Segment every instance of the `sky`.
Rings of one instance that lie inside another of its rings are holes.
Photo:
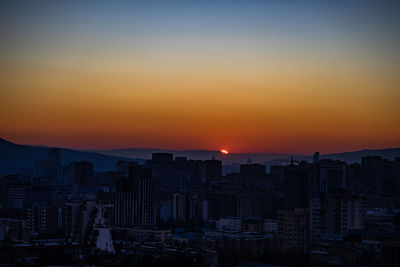
[[[330,153],[370,148],[400,147],[400,12],[400,5],[394,1],[364,1],[0,1],[0,136],[12,142],[84,149],[103,149],[129,147],[152,147],[176,149],[226,149],[232,152]]]

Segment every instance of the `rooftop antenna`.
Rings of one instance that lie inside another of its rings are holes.
[[[252,162],[251,158],[251,154],[249,152],[249,156],[247,162],[249,166]]]

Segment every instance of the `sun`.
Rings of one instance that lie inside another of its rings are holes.
[[[226,155],[230,153],[226,150],[224,149],[223,149],[220,150],[221,153]]]

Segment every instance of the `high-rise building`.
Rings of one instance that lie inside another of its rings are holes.
[[[176,188],[176,170],[175,165],[173,159],[173,153],[152,153],[152,159],[147,161],[146,166],[152,170],[152,175],[156,181],[157,185],[160,189],[169,190]],[[162,199],[163,201],[168,199]]]
[[[80,187],[86,187],[90,185],[92,181],[93,175],[94,173],[93,164],[87,161],[80,161],[78,162],[74,162],[73,165],[73,177],[72,182]]]
[[[172,217],[175,222],[185,222],[186,218],[186,206],[187,208],[186,195],[184,194],[175,194],[173,195],[172,208]]]
[[[135,208],[136,212],[135,221],[136,225],[141,226],[154,226],[156,223],[156,184],[155,180],[152,175],[152,170],[149,168],[138,166],[134,166],[129,168],[129,178],[133,181],[134,189],[134,196],[136,204]]]
[[[284,208],[290,210],[297,208],[308,208],[309,203],[310,185],[311,167],[309,164],[304,163],[297,165],[292,164],[285,167],[284,176],[285,176],[284,185],[285,195]]]
[[[361,185],[361,189],[362,193],[369,195],[385,195],[390,197],[394,197],[400,188],[400,159],[398,158],[394,161],[390,161],[382,158],[378,156],[366,156],[361,158],[361,166],[359,175]]]
[[[285,175],[284,177],[285,166],[275,165],[270,167],[270,174],[272,181],[272,182],[275,186],[279,187],[283,184]]]
[[[255,164],[242,164],[244,165],[240,165],[240,174],[248,176],[265,176],[266,172],[266,168],[265,165]]]
[[[26,210],[26,216],[27,228],[31,230],[32,233],[40,234],[41,236],[52,237],[58,234],[61,235],[62,233],[63,220],[63,215],[62,208],[54,205],[50,206],[37,204],[34,204]]]
[[[138,165],[139,164],[135,161],[127,161],[119,160],[116,164],[117,173],[120,175],[124,176],[128,176],[129,171],[129,167]]]
[[[49,177],[55,180],[61,181],[63,177],[60,157],[60,153],[58,148],[51,148],[48,153],[46,160],[42,160],[37,162],[34,170],[34,175],[37,176],[42,176]]]
[[[152,170],[148,168],[138,165],[129,167],[129,177],[118,179],[116,191],[113,195],[115,224],[123,226],[154,226],[156,223],[156,184],[155,180],[152,176]]]
[[[341,234],[345,233],[349,230],[363,228],[365,219],[366,207],[366,201],[365,196],[352,193],[350,190],[338,188],[329,193],[319,192],[321,193],[314,193],[310,201],[310,225],[312,237],[317,237],[326,233],[337,234]]]
[[[6,208],[10,210],[21,210],[29,206],[31,198],[31,185],[26,183],[22,182],[17,175],[7,175],[2,180],[2,193],[5,200]]]
[[[55,185],[51,177],[42,176],[40,177],[36,177],[32,178],[31,200],[31,203],[34,204],[49,205],[56,201],[55,192],[56,194]]]
[[[283,211],[279,211],[277,215],[278,233],[283,239],[284,243],[284,248],[287,250],[292,250],[307,253],[310,241],[309,230],[309,213],[308,209],[295,209],[290,211],[287,210]]]
[[[322,159],[313,164],[313,168],[312,187],[313,192],[330,192],[338,188],[346,188],[346,167],[347,167],[346,163],[342,161],[326,159]]]
[[[66,203],[64,210],[63,219],[63,226],[65,235],[68,240],[73,241],[81,241],[79,242],[87,241],[86,233],[88,229],[88,225],[89,225],[92,219],[92,214],[95,209],[96,201],[94,200],[87,200],[83,201],[69,203]]]
[[[152,153],[152,161],[155,162],[169,162],[173,161],[173,154],[171,153]]]
[[[204,222],[202,223],[207,222],[208,218],[208,202],[205,198],[198,194],[191,194],[189,195],[188,208],[188,219],[193,222],[200,222],[198,223]]]
[[[218,160],[213,159],[211,160],[205,160],[204,163],[204,169],[205,177],[207,181],[219,180],[222,176],[222,162]]]
[[[127,191],[130,189],[126,189],[123,191],[117,189],[117,192],[116,192],[112,194],[112,198],[114,205],[114,224],[120,226],[133,226],[135,225],[134,218],[134,212],[135,214],[134,207],[135,209],[134,193],[131,191]]]
[[[325,233],[327,233],[328,207],[328,194],[321,192],[314,192],[310,200],[310,233],[312,238],[320,236]]]
[[[328,214],[327,225],[327,232],[332,233],[343,234],[349,230],[356,229],[362,229],[364,225],[366,209],[366,200],[365,196],[361,195],[354,194],[349,190],[342,189],[338,189],[328,196],[328,205],[327,210]]]

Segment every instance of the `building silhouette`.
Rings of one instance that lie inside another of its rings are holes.
[[[125,226],[154,226],[156,223],[157,213],[156,198],[156,182],[152,175],[152,170],[149,168],[141,166],[131,166],[129,169],[129,176],[124,178],[120,178],[117,183],[116,191],[113,195],[114,207],[114,221],[116,225]]]

